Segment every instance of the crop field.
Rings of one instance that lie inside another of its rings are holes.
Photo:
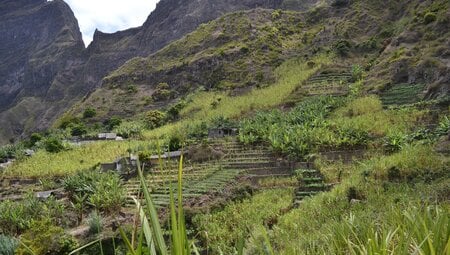
[[[421,94],[424,89],[425,85],[423,84],[397,84],[385,92],[381,95],[381,99],[384,105],[398,105],[411,104],[419,102],[423,97]]]

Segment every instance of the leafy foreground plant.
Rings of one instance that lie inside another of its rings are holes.
[[[140,165],[138,163],[138,172],[143,191],[144,197],[146,204],[145,211],[137,199],[134,199],[140,218],[141,226],[142,226],[137,244],[133,246],[134,240],[130,240],[122,228],[119,228],[120,233],[130,253],[134,255],[146,254],[155,255],[165,255],[170,253],[178,255],[191,254],[191,248],[197,255],[198,253],[194,245],[188,238],[185,224],[184,211],[182,205],[182,172],[183,156],[180,159],[178,174],[178,208],[175,207],[175,200],[171,186],[170,199],[170,227],[171,237],[170,252],[163,238],[163,232],[159,222],[156,208],[152,200]],[[147,246],[144,249],[144,238]]]

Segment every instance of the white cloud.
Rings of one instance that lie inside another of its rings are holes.
[[[148,16],[154,9],[158,0],[78,0],[65,0],[71,7],[78,21],[83,37],[85,44],[88,45],[92,40],[93,34],[96,28],[103,32],[110,33],[125,29],[142,25]]]

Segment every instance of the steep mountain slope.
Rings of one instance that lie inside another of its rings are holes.
[[[391,1],[387,2],[381,1],[334,1],[328,4],[323,2],[310,11],[302,13],[256,10],[228,15],[200,27],[196,31],[173,43],[146,58],[134,58],[105,78],[102,86],[71,111],[71,115],[79,113],[88,107],[98,108],[99,119],[117,115],[130,117],[144,110],[164,107],[175,99],[200,87],[210,90],[231,89],[234,94],[256,87],[264,86],[273,83],[272,69],[291,57],[300,56],[308,57],[319,54],[333,54],[338,60],[340,68],[346,67],[349,73],[352,64],[365,72],[364,90],[371,93],[383,93],[399,86],[415,87],[419,84],[423,84],[417,96],[421,99],[444,98],[449,97],[449,72],[450,66],[447,46],[449,35],[448,22],[450,18],[448,1]],[[426,15],[435,17],[430,21],[425,19]]]
[[[62,92],[74,77],[69,70],[75,69],[80,63],[80,54],[84,48],[77,22],[69,6],[60,0],[49,2],[45,0],[35,1],[25,0],[13,1],[7,0],[0,3],[0,48],[0,127],[0,141],[22,133],[26,128],[31,128],[30,124],[38,120],[42,121],[46,106],[45,101],[50,102],[60,99]]]
[[[88,48],[84,49],[76,19],[68,6],[61,0],[50,1],[40,0],[8,0],[0,2],[0,27],[2,34],[0,58],[2,62],[0,69],[0,125],[0,143],[5,143],[8,139],[28,133],[33,130],[47,128],[49,124],[69,106],[99,86],[102,78],[131,58],[138,56],[146,56],[160,49],[168,43],[192,31],[199,25],[214,19],[228,12],[258,8],[277,8],[281,7],[305,10],[319,2],[318,0],[299,1],[267,0],[247,0],[243,1],[231,0],[224,1],[214,0],[187,1],[175,0],[164,0],[160,1],[143,26],[111,34],[95,31],[94,40]]]

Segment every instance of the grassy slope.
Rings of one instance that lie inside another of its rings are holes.
[[[384,156],[377,150],[370,151],[369,159],[358,161],[348,165],[338,162],[317,161],[317,166],[331,183],[338,183],[331,192],[323,193],[304,201],[299,208],[279,216],[272,230],[263,228],[261,223],[252,225],[252,229],[243,232],[247,239],[247,249],[250,254],[258,254],[258,250],[264,245],[264,236],[267,231],[275,251],[279,254],[359,254],[358,249],[373,249],[371,254],[382,251],[384,246],[393,252],[388,254],[408,254],[428,236],[433,247],[422,246],[424,254],[430,254],[432,248],[441,253],[447,244],[450,232],[447,226],[439,226],[448,223],[450,204],[448,197],[450,177],[448,171],[450,164],[448,157],[435,152],[433,146],[424,140],[405,145],[399,152]],[[331,114],[328,121],[339,121],[344,125],[369,122],[373,124],[359,127],[376,135],[380,139],[391,132],[411,133],[421,125],[416,122],[418,111],[411,109],[394,110],[377,108],[380,103],[379,99],[371,97],[353,99]],[[223,248],[225,239],[230,243],[237,242],[241,237],[232,235],[237,227],[228,229],[228,222],[223,220],[241,215],[251,214],[255,209],[244,204],[237,203],[231,207],[240,208],[233,211],[228,208],[196,218],[206,217],[211,229],[221,229],[220,233],[208,238],[211,249]],[[197,222],[197,228],[201,230],[206,229],[205,223]],[[285,202],[292,202],[290,196]],[[271,204],[269,197],[265,202]],[[387,235],[393,236],[391,241]]]

